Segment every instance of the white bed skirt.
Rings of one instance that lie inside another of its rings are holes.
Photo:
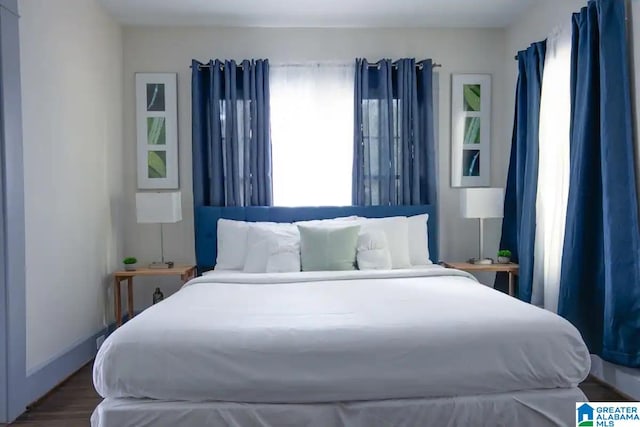
[[[487,395],[468,396],[428,399],[409,399],[319,404],[259,404],[212,402],[182,402],[136,399],[106,399],[94,410],[91,420],[92,427],[223,427],[231,426],[254,427],[276,427],[285,426],[328,427],[336,426],[363,427],[414,426],[432,427],[496,427],[500,426],[537,427],[563,427],[575,424],[575,402],[588,400],[578,388],[537,390]]]

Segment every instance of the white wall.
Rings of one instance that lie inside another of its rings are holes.
[[[135,125],[134,72],[178,72],[180,184],[183,195],[183,222],[165,226],[165,256],[176,261],[194,261],[191,160],[191,76],[189,66],[192,58],[203,60],[214,58],[268,58],[273,63],[312,61],[353,61],[357,56],[375,60],[385,57],[396,58],[402,57],[431,58],[444,66],[439,69],[440,99],[439,147],[440,151],[440,200],[441,260],[463,260],[476,255],[478,234],[476,221],[459,219],[459,191],[450,188],[450,73],[490,73],[493,77],[493,160],[492,185],[504,186],[509,153],[510,120],[505,120],[504,100],[506,87],[500,83],[505,79],[504,60],[505,40],[503,30],[421,29],[302,29],[169,28],[129,27],[124,30],[125,119],[124,123],[126,211],[126,252],[145,261],[150,261],[159,257],[159,225],[136,225],[134,195],[136,188],[135,165]],[[487,221],[487,250],[493,252],[497,247],[500,221]],[[138,308],[148,305],[153,289],[149,287],[136,289]],[[177,289],[174,280],[154,281],[170,291]]]
[[[517,63],[513,58],[516,52],[526,48],[531,42],[543,40],[556,26],[571,22],[571,14],[578,11],[586,5],[586,0],[537,0],[535,4],[507,29],[507,49],[506,54],[507,72],[505,80],[509,120],[513,121],[515,92],[515,86],[517,78]],[[636,399],[640,399],[640,370],[623,367],[604,361],[596,356],[592,356],[592,374],[605,381]],[[638,103],[640,96],[640,1],[632,0],[632,13],[635,18],[632,29],[633,33],[632,37],[634,48],[632,60],[638,65],[635,72],[635,82],[636,130],[640,126],[640,109]],[[639,162],[637,159],[636,164],[637,179],[640,178]],[[636,158],[640,152],[636,138]]]
[[[27,372],[32,372],[103,328],[109,273],[118,265],[122,249],[122,87],[122,30],[94,0],[20,1],[20,26],[23,106],[26,245],[26,278]]]

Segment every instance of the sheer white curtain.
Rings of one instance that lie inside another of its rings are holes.
[[[571,22],[557,29],[548,37],[542,88],[539,134],[539,163],[536,220],[536,234],[532,297],[532,303],[557,313],[561,266],[569,184],[570,140],[570,73],[571,51]]]
[[[351,205],[352,160],[353,156],[354,64],[316,64],[273,65],[270,70],[270,90],[273,179],[273,200],[275,206],[300,206]]]

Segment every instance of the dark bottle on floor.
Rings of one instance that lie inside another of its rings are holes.
[[[153,304],[155,304],[163,300],[164,299],[164,295],[163,294],[160,290],[160,288],[156,288],[155,292],[153,294]]]

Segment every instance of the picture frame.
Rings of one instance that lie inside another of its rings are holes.
[[[177,73],[135,73],[136,99],[137,162],[137,181],[139,189],[179,189],[178,153],[177,104]]]
[[[491,74],[452,74],[451,105],[451,187],[479,187],[490,186],[491,178]]]

